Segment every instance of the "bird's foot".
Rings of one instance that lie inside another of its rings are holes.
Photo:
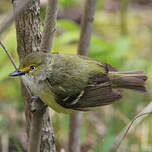
[[[48,105],[44,104],[41,99],[37,96],[32,96],[31,99],[30,108],[31,112],[42,111],[46,109]]]

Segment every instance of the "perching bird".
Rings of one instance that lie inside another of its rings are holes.
[[[24,83],[30,88],[34,95],[39,96],[41,100],[53,109],[58,112],[69,113],[80,110],[81,111],[85,111],[89,110],[93,107],[101,106],[110,104],[122,97],[120,89],[123,88],[131,89],[139,91],[145,91],[145,82],[147,78],[143,71],[123,72],[117,72],[113,67],[108,64],[98,61],[92,59],[88,57],[78,55],[74,55],[55,53],[49,53],[35,52],[37,53],[32,53],[27,56],[22,60],[18,70],[10,74],[10,76],[23,76]]]

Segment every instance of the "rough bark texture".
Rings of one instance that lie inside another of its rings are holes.
[[[42,36],[42,40],[40,46],[40,50],[46,52],[47,52],[51,51],[53,39],[54,34],[55,30],[56,20],[57,16],[58,0],[48,0],[48,5],[47,7],[45,21],[44,28]],[[44,124],[43,127],[42,132],[43,130],[41,141],[41,147],[40,151],[43,152],[54,152],[56,151],[55,146],[54,135],[53,131],[52,122],[50,122],[50,119],[48,115],[48,112],[46,112],[44,116],[43,123]],[[51,123],[51,128],[50,126]]]
[[[22,83],[22,87],[23,95],[25,98],[25,111],[27,126],[27,132],[29,144],[27,145],[32,145],[33,143],[33,146],[28,146],[28,151],[31,152],[37,152],[41,151],[46,152],[54,152],[55,150],[54,138],[53,133],[52,126],[50,126],[50,120],[48,112],[45,107],[43,103],[39,101],[38,104],[36,100],[36,103],[42,108],[36,109],[36,112],[31,111],[31,96],[24,85]],[[20,61],[27,55],[32,52],[39,51],[40,49],[41,36],[40,29],[40,20],[39,16],[40,10],[40,1],[38,0],[32,0],[30,3],[24,10],[16,19],[16,23],[17,43],[17,49]],[[17,11],[18,7],[23,3],[23,0],[15,0],[13,1],[14,11]],[[41,139],[40,137],[41,134]]]
[[[41,141],[40,152],[56,152],[55,143],[54,134],[51,120],[49,116],[49,111],[50,110],[46,109],[46,112],[43,117],[43,126],[42,130]]]

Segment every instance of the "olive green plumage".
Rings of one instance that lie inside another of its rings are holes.
[[[67,113],[79,110],[83,111],[88,110],[92,107],[107,105],[112,103],[116,100],[120,99],[122,95],[121,94],[120,88],[125,88],[132,89],[140,91],[145,91],[144,83],[147,78],[145,74],[141,71],[129,72],[117,72],[114,68],[107,64],[99,61],[94,60],[90,58],[82,56],[65,54],[53,53],[42,53],[38,52],[36,53],[32,53],[26,57],[21,63],[19,70],[10,74],[11,76],[26,75],[23,78],[25,84],[28,85],[33,93],[38,96],[47,104],[55,110],[59,112]]]

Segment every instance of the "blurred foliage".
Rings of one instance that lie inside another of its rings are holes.
[[[126,90],[124,92],[124,98],[112,105],[96,109],[92,112],[84,113],[81,130],[81,142],[83,151],[88,148],[90,152],[108,152],[111,146],[113,141],[119,132],[128,124],[130,120],[148,104],[152,99],[152,65],[151,61],[152,53],[152,20],[149,18],[152,12],[150,9],[145,10],[132,8],[127,12],[125,25],[127,30],[127,34],[123,35],[121,31],[122,26],[121,25],[122,19],[119,11],[114,13],[110,13],[102,9],[104,5],[104,1],[98,0],[98,4],[93,29],[93,33],[89,50],[89,56],[91,57],[111,64],[120,71],[128,71],[142,69],[148,74],[147,88],[148,92],[143,94]],[[13,67],[2,49],[0,47],[0,67],[1,71],[0,78],[0,135],[7,133],[10,139],[10,143],[16,148],[16,151],[24,151],[26,147],[26,140],[22,136],[25,132],[24,106],[23,100],[20,89],[20,80],[17,78],[12,78],[8,77],[9,73],[14,70]],[[69,53],[76,54],[78,41],[79,39],[80,25],[72,21],[62,19],[57,21],[57,29],[56,36],[54,40],[53,50],[56,52]],[[129,134],[118,151],[137,152],[151,152],[152,146],[152,132],[151,125],[152,121],[151,117],[147,117],[131,134]],[[56,113],[52,111],[53,115],[53,121],[56,138],[57,148],[67,148],[69,127],[69,116]],[[12,26],[3,34],[2,39],[9,50],[17,62],[18,64],[18,57],[16,51],[16,39],[14,26]],[[73,0],[69,1],[65,0],[60,0],[61,7],[68,8],[79,6],[82,2],[79,0]],[[0,13],[5,11],[1,6],[0,8]],[[2,3],[8,6],[8,1]]]
[[[67,8],[74,6],[78,4],[80,4],[80,0],[69,0],[71,1],[64,0],[60,0],[60,3],[62,7]]]

